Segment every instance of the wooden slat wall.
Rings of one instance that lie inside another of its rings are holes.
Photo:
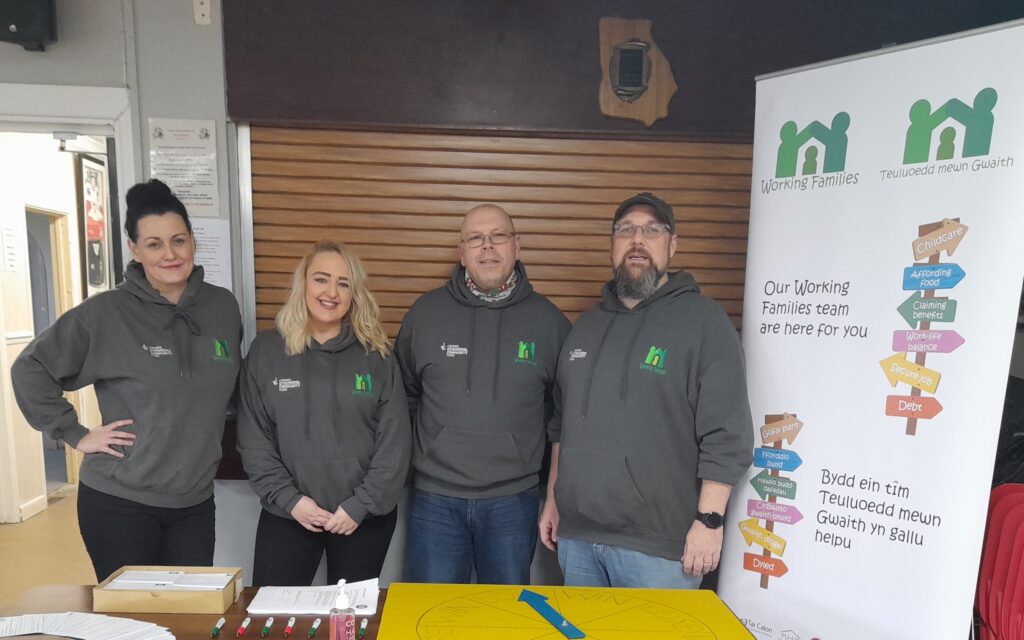
[[[640,191],[652,191],[674,206],[680,243],[673,266],[693,272],[704,293],[719,300],[739,329],[741,320],[751,171],[751,145],[381,133],[255,127],[251,128],[257,316],[259,330],[272,327],[274,316],[286,297],[289,278],[299,256],[318,238],[348,243],[364,261],[389,334],[394,337],[408,307],[420,294],[445,282],[457,260],[458,229],[464,212],[478,204],[491,201],[509,210],[521,235],[522,257],[535,288],[552,299],[573,320],[596,301],[601,283],[610,278],[609,251],[610,216],[618,202]]]

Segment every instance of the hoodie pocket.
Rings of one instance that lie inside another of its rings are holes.
[[[362,482],[364,471],[358,460],[354,458],[339,458],[331,461],[302,461],[297,464],[293,474],[297,487],[302,494],[311,497],[321,508],[334,512],[342,502],[352,496],[356,487]]]
[[[612,530],[633,529],[648,529],[644,509],[647,503],[633,479],[627,458],[620,454],[576,449],[569,447],[560,449],[558,478],[556,482],[556,500],[561,510],[574,511],[587,520]]]
[[[185,495],[202,490],[212,483],[222,453],[219,439],[215,430],[203,425],[189,424],[179,428],[163,425],[137,430],[135,444],[125,448],[125,457],[119,460],[112,474],[119,482],[133,489],[165,494]]]
[[[515,479],[525,475],[526,464],[519,451],[516,441],[510,433],[485,432],[445,427],[424,454],[428,473],[440,480],[460,486],[478,487]]]

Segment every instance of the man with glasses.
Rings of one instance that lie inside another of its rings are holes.
[[[673,208],[651,193],[641,193],[623,202],[614,214],[611,243],[612,280],[604,286],[600,303],[580,316],[563,346],[557,379],[562,392],[549,435],[553,444],[547,499],[539,526],[542,543],[557,552],[567,585],[660,588],[697,588],[705,574],[717,568],[723,539],[723,519],[732,486],[740,480],[752,461],[753,435],[740,342],[728,317],[717,303],[701,295],[693,277],[684,271],[667,272],[677,246]]]
[[[567,319],[548,299],[533,290],[519,257],[520,242],[509,215],[500,207],[488,204],[472,208],[462,221],[459,246],[460,263],[446,285],[425,294],[415,302],[403,321],[396,344],[414,426],[414,481],[406,553],[406,579],[413,582],[468,583],[474,568],[480,584],[528,584],[537,535],[538,477],[546,441],[545,432],[553,412],[553,389],[559,351],[570,326]]]

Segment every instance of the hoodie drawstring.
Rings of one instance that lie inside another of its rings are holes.
[[[190,378],[192,376],[191,365],[191,343],[190,336],[201,336],[201,328],[197,321],[183,308],[174,305],[171,309],[171,316],[164,326],[164,330],[171,330],[175,341],[175,347],[178,354],[179,375],[183,377],[187,374]],[[183,322],[187,332],[181,330],[180,326]]]

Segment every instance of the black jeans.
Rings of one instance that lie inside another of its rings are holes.
[[[153,507],[100,492],[80,483],[78,494],[78,520],[81,534],[99,583],[123,565],[165,565],[212,566],[215,542],[215,506],[213,497],[195,506],[182,508]]]
[[[342,578],[352,582],[378,577],[388,551],[397,520],[397,508],[388,514],[376,517],[368,516],[351,535],[309,531],[293,519],[279,517],[262,510],[256,534],[253,580],[253,586],[307,586],[311,584],[325,550],[327,555],[328,583],[335,583]]]

